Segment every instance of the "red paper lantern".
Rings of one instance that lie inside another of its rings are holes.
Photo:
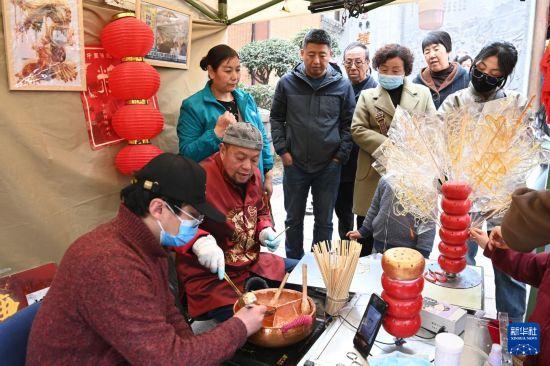
[[[105,26],[100,36],[102,45],[108,53],[116,58],[131,57],[144,57],[152,48],[154,41],[154,36],[150,27],[143,22],[135,18],[135,13],[123,13],[116,15],[117,19]]]
[[[145,166],[149,161],[163,152],[163,151],[154,145],[149,143],[145,144],[131,144],[124,147],[117,155],[115,159],[115,165],[120,172],[126,175],[131,175]]]
[[[104,48],[113,56],[121,59],[122,63],[116,66],[109,74],[109,84],[112,94],[116,98],[126,100],[127,105],[118,110],[112,121],[114,130],[122,137],[128,140],[129,144],[120,151],[115,159],[115,165],[122,174],[130,175],[139,170],[153,158],[163,152],[157,147],[150,144],[150,138],[154,137],[162,130],[163,118],[159,111],[147,105],[146,101],[157,93],[160,85],[160,77],[157,71],[151,66],[143,62],[143,58],[149,51],[153,44],[153,34],[150,28],[144,23],[136,19],[133,13],[118,14],[115,20],[105,27],[101,34],[101,38]]]
[[[127,140],[151,139],[157,135],[162,131],[164,122],[162,114],[156,109],[150,105],[146,104],[133,104],[131,105],[125,105],[116,112],[112,119],[112,125],[117,135]]]
[[[151,66],[144,62],[123,62],[111,70],[109,74],[109,86],[114,97],[125,100],[145,100],[150,98],[156,94],[160,85],[160,77],[157,71]]]

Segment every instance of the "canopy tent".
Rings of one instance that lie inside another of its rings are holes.
[[[5,37],[2,29],[0,33],[0,64],[4,71],[0,73],[0,98],[2,105],[0,112],[0,196],[2,207],[0,218],[0,272],[17,271],[48,262],[58,262],[71,242],[84,233],[115,216],[119,203],[118,195],[121,188],[129,182],[129,178],[118,173],[114,165],[115,156],[125,143],[94,151],[90,149],[80,93],[62,91],[10,91],[6,71]],[[178,143],[175,129],[182,100],[202,87],[208,78],[198,65],[198,61],[213,45],[226,42],[226,22],[212,20],[196,8],[218,14],[220,7],[227,9],[227,19],[241,18],[240,22],[256,21],[308,13],[309,1],[289,0],[284,4],[291,12],[281,11],[284,1],[256,1],[240,0],[220,1],[212,0],[196,1],[162,0],[166,3],[185,7],[194,14],[189,70],[158,68],[161,78],[161,86],[158,93],[159,107],[165,118],[165,130],[152,142],[164,151],[178,152]],[[99,34],[114,14],[121,10],[105,4],[104,0],[83,0],[84,16],[84,45],[99,45]]]
[[[265,0],[252,2],[245,0],[187,0],[188,3],[204,15],[213,20],[229,24],[249,22],[256,22],[290,16],[309,14],[313,12],[327,11],[331,10],[342,9],[342,0],[337,1],[331,0]],[[410,2],[414,2],[414,0],[366,0],[369,11],[383,5]]]
[[[93,151],[89,144],[80,92],[52,91],[10,91],[8,86],[3,28],[0,32],[0,145],[0,199],[2,203],[0,215],[0,272],[7,268],[17,271],[48,262],[59,262],[63,254],[72,241],[95,226],[114,217],[118,208],[120,188],[129,183],[129,178],[118,173],[114,164],[114,158],[125,143]],[[202,88],[207,79],[206,74],[199,68],[198,61],[213,45],[226,42],[226,25],[199,20],[193,23],[191,57],[189,70],[158,68],[162,85],[157,95],[160,109],[165,119],[164,131],[152,142],[164,151],[177,152],[178,146],[175,128],[182,99]],[[118,10],[105,6],[103,2],[86,1],[84,3],[84,23],[85,45],[99,45],[99,35],[104,26]],[[181,4],[172,0],[164,0],[168,3]]]
[[[119,203],[118,195],[121,188],[129,182],[129,178],[118,173],[114,166],[114,158],[124,144],[93,151],[89,146],[80,92],[40,91],[9,91],[6,68],[5,40],[3,28],[0,32],[0,97],[1,103],[0,113],[0,198],[2,205],[0,216],[0,272],[7,268],[17,271],[48,262],[59,262],[63,254],[72,241],[95,226],[112,218],[116,213]],[[163,2],[186,7],[194,12],[190,66],[188,70],[160,68],[161,86],[158,95],[160,109],[165,119],[164,131],[152,142],[167,152],[178,152],[176,127],[181,100],[202,88],[208,77],[198,66],[198,61],[212,46],[226,41],[226,24],[229,19],[235,22],[251,22],[309,13],[308,6],[319,1],[290,0],[286,1],[214,0],[163,0]],[[84,0],[84,28],[86,45],[98,44],[100,31],[113,15],[121,10],[108,6],[101,0]],[[544,24],[548,0],[537,11],[537,24]],[[214,22],[204,12],[218,19]],[[401,3],[409,0],[397,0],[390,3]],[[290,12],[282,11],[283,3]],[[375,1],[380,5],[390,1]],[[538,32],[535,37],[544,37]],[[205,11],[200,14],[198,7]]]

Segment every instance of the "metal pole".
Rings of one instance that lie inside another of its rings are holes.
[[[245,12],[233,18],[227,20],[225,23],[229,25],[239,21],[247,17],[259,12],[272,6],[282,2],[284,0],[272,0],[262,5]]]
[[[220,22],[220,18],[215,14],[195,0],[186,0],[187,3],[196,9],[201,13],[211,19],[215,21]]]
[[[226,23],[227,23],[228,12],[227,11],[227,0],[218,0],[218,16],[220,20]]]

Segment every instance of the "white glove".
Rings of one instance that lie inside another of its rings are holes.
[[[267,227],[260,232],[259,237],[260,242],[262,245],[267,247],[269,251],[273,252],[276,251],[282,239],[281,235],[278,238],[276,233],[271,227]]]
[[[225,271],[225,259],[223,250],[218,246],[214,237],[210,235],[199,238],[194,244],[192,248],[193,253],[197,256],[199,263],[203,266],[207,268],[213,273],[217,273],[220,280],[224,279]]]

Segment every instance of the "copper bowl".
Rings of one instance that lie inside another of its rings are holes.
[[[298,342],[304,339],[312,333],[315,322],[313,322],[309,325],[301,325],[291,329],[284,333],[282,331],[282,326],[290,322],[300,315],[302,293],[294,290],[287,289],[283,289],[278,302],[277,306],[279,306],[273,315],[266,315],[262,327],[259,331],[248,338],[250,342],[256,345],[269,348],[284,347]],[[266,305],[271,301],[277,289],[273,288],[254,291],[259,304]],[[308,297],[310,308],[309,315],[315,318],[316,308],[315,304],[312,299]],[[235,303],[233,309],[236,313],[243,305]]]

